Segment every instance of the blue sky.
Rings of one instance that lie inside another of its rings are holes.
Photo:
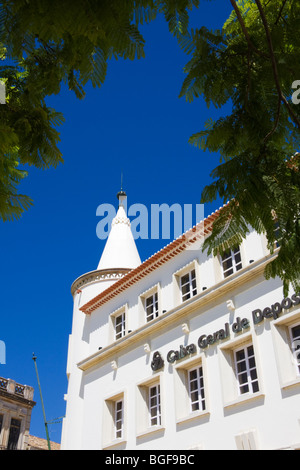
[[[116,195],[120,188],[120,175],[123,170],[123,186],[127,193],[129,204],[142,203],[150,210],[151,204],[199,204],[202,188],[210,182],[210,173],[219,163],[219,155],[202,152],[189,144],[188,139],[194,133],[203,129],[206,119],[219,115],[213,108],[208,109],[202,99],[189,103],[178,97],[184,77],[183,68],[188,60],[171,35],[162,17],[141,29],[146,41],[146,58],[134,61],[113,61],[109,63],[106,82],[100,90],[87,86],[87,95],[82,102],[64,88],[59,95],[50,99],[48,103],[64,114],[66,121],[62,127],[60,148],[65,162],[57,168],[44,171],[30,168],[28,177],[21,184],[20,191],[34,199],[34,205],[18,221],[2,223],[0,232],[1,254],[1,320],[0,339],[6,343],[6,364],[0,364],[0,375],[34,387],[36,405],[33,409],[30,434],[45,438],[45,430],[32,353],[36,355],[47,420],[65,415],[65,402],[63,397],[67,390],[66,366],[68,337],[71,332],[73,306],[70,288],[73,281],[83,273],[96,269],[105,243],[96,237],[96,226],[100,219],[96,215],[97,206],[104,203],[117,204]],[[231,11],[230,1],[202,2],[200,9],[191,13],[192,26],[205,25],[210,28],[220,28]],[[136,240],[142,261],[146,259],[171,240]],[[61,423],[50,425],[50,439],[60,443]],[[204,207],[205,217],[221,206],[219,201]]]

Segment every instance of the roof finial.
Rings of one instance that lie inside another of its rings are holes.
[[[126,199],[127,196],[125,191],[123,191],[123,169],[121,172],[121,190],[117,193],[117,197],[119,201],[119,205],[122,205],[123,200]]]

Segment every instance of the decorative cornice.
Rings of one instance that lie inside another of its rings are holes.
[[[117,357],[120,352],[126,350],[127,347],[133,347],[133,344],[141,343],[158,332],[162,334],[163,330],[170,327],[175,321],[179,324],[182,320],[186,321],[187,315],[192,315],[200,309],[209,308],[211,304],[215,305],[216,301],[221,302],[223,298],[225,306],[227,296],[232,294],[237,288],[241,288],[256,279],[263,275],[266,265],[278,255],[274,255],[269,255],[246,267],[232,275],[186,301],[176,306],[164,314],[160,315],[152,322],[146,323],[120,339],[110,344],[78,362],[77,367],[84,371],[89,369],[94,366],[107,360],[112,357]]]
[[[73,296],[77,291],[83,287],[96,282],[100,282],[104,281],[111,280],[117,281],[126,275],[130,270],[126,268],[115,268],[113,269],[97,270],[86,273],[81,276],[74,281],[71,287],[71,292]]]
[[[130,228],[130,222],[129,218],[128,218],[124,216],[120,216],[116,215],[116,216],[112,221],[112,226],[119,224],[125,224],[129,226]]]

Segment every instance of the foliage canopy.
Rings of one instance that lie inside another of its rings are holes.
[[[185,68],[186,76],[179,96],[191,101],[202,95],[207,104],[220,108],[226,103],[231,103],[231,113],[214,121],[209,119],[204,129],[191,136],[190,143],[205,151],[220,152],[221,163],[213,172],[214,183],[203,189],[202,202],[212,201],[218,197],[227,202],[203,248],[221,253],[231,246],[238,245],[251,227],[266,235],[271,253],[276,243],[281,244],[277,254],[266,268],[266,277],[279,276],[283,281],[285,293],[290,284],[298,291],[300,287],[300,190],[299,153],[300,108],[293,100],[293,83],[300,78],[300,37],[298,33],[300,5],[298,0],[230,0],[232,12],[221,30],[210,31],[204,26],[191,30],[188,25],[189,11],[194,7],[199,7],[199,0],[129,0],[125,2],[106,0],[51,0],[6,0],[0,4],[0,58],[6,58],[5,65],[0,68],[0,78],[5,82],[7,95],[6,105],[0,107],[0,217],[4,220],[19,217],[32,201],[26,196],[18,194],[18,184],[26,174],[19,166],[27,164],[42,168],[56,165],[63,160],[58,147],[59,135],[57,128],[63,121],[63,116],[57,111],[46,106],[45,97],[59,93],[63,82],[81,99],[85,93],[85,86],[90,80],[94,87],[100,87],[105,80],[108,60],[113,57],[133,60],[144,56],[144,40],[139,29],[140,25],[154,20],[158,13],[163,13],[172,33],[189,58]]]
[[[204,247],[215,252],[239,244],[251,226],[260,233],[265,233],[268,241],[268,248],[273,252],[276,245],[281,244],[278,254],[266,268],[267,278],[278,275],[284,282],[285,293],[290,282],[299,291],[300,267],[300,190],[299,155],[300,108],[293,101],[293,83],[300,75],[300,38],[297,32],[300,16],[300,5],[298,1],[275,0],[262,2],[258,0],[237,2],[230,0],[234,9],[221,31],[209,31],[203,26],[179,38],[181,46],[191,57],[185,69],[187,74],[180,93],[190,101],[202,95],[207,104],[219,107],[230,101],[232,106],[232,113],[215,121],[209,120],[205,129],[191,136],[190,142],[202,149],[221,153],[221,163],[212,173],[215,181],[203,190],[202,202],[214,200],[218,196],[229,202],[214,226],[213,234],[206,240]]]

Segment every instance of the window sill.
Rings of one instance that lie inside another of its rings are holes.
[[[281,384],[281,388],[283,389],[287,389],[295,386],[299,386],[300,384],[300,377],[298,377],[295,379]]]
[[[127,440],[123,438],[117,438],[119,439],[115,439],[109,443],[105,444],[102,448],[104,450],[108,450],[108,449],[116,447],[120,445],[128,443],[127,442]]]
[[[146,436],[151,435],[151,434],[160,432],[165,431],[165,426],[159,425],[161,426],[156,426],[150,427],[143,431],[137,434],[136,438],[141,438]]]
[[[253,394],[247,394],[240,396],[234,400],[230,402],[225,403],[224,405],[224,409],[227,409],[232,407],[241,405],[246,403],[249,402],[257,400],[262,399],[265,397],[265,394],[261,392],[257,392]]]
[[[196,411],[182,418],[178,418],[176,421],[176,424],[183,424],[192,421],[192,420],[204,418],[210,416],[210,412],[207,410],[203,410],[205,411]]]

